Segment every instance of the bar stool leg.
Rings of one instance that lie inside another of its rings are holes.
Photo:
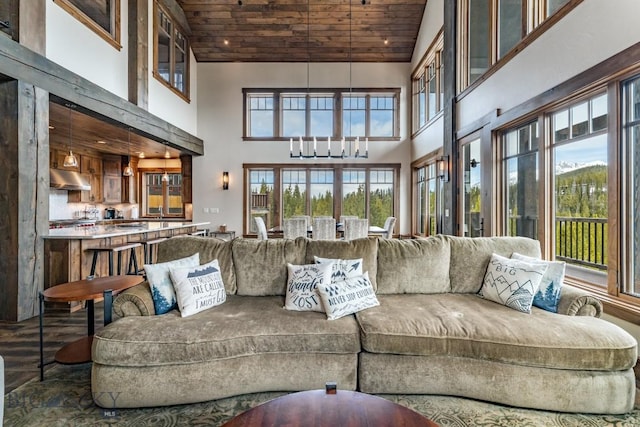
[[[131,248],[130,251],[129,263],[127,271],[127,274],[132,275],[130,274],[138,275],[137,255],[136,254],[135,248]],[[132,267],[133,269],[133,274],[132,271]]]
[[[98,256],[98,251],[94,251],[93,254],[92,263],[90,272],[90,276],[95,276],[95,273]]]
[[[113,253],[111,250],[109,253],[109,266],[108,264],[109,270],[109,276],[113,276]]]
[[[122,251],[118,251],[117,268],[117,275],[121,275],[122,267],[121,269],[122,263]]]

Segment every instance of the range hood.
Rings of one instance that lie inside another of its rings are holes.
[[[72,190],[91,190],[89,175],[71,171],[55,169],[50,169],[50,187],[59,189]]]

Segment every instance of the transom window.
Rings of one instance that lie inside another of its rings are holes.
[[[244,165],[245,173],[245,185],[248,197],[245,201],[245,234],[256,234],[254,217],[259,216],[263,218],[268,229],[281,224],[283,219],[298,215],[323,216],[331,216],[337,219],[342,215],[354,215],[360,218],[368,218],[370,224],[382,227],[388,216],[398,216],[398,189],[400,164],[371,164],[356,168],[348,165],[304,166],[279,165],[272,167],[261,165]]]
[[[342,90],[322,91],[313,90],[307,93],[282,89],[244,89],[244,139],[261,140],[287,140],[294,138],[308,139],[312,137],[337,139],[342,138],[365,138],[382,140],[399,139],[399,89],[362,89],[347,91]]]
[[[154,69],[153,73],[154,77],[184,99],[189,101],[189,44],[184,32],[166,10],[155,0],[154,5]]]
[[[459,71],[458,84],[459,91],[464,90],[503,58],[507,58],[525,38],[537,37],[556,21],[547,19],[557,13],[558,20],[562,12],[567,12],[583,0],[459,0],[459,35],[458,46],[460,67]]]
[[[120,40],[120,0],[94,0],[90,1],[84,0],[54,0],[54,2],[106,41],[119,50],[121,49]]]
[[[413,73],[412,81],[413,93],[413,118],[412,129],[415,134],[421,130],[442,111],[444,95],[443,90],[443,65],[442,54],[444,39],[443,31],[441,30],[433,41],[432,45],[427,51],[423,59],[420,64]]]

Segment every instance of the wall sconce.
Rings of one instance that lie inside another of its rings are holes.
[[[438,172],[438,176],[442,181],[443,182],[449,182],[449,157],[448,155],[444,155],[439,158],[437,162]]]
[[[228,171],[224,171],[222,175],[222,186],[223,190],[228,190],[229,188],[229,173]]]

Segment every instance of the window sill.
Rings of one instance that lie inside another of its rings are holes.
[[[573,278],[566,278],[565,283],[589,292],[602,301],[605,313],[615,317],[640,326],[640,301],[636,302],[607,293],[605,288]]]

